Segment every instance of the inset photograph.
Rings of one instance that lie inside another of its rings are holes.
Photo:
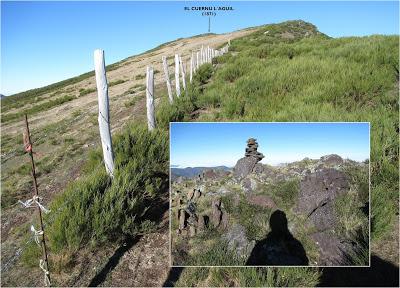
[[[170,244],[172,266],[370,266],[369,241],[370,221],[369,212],[370,198],[369,189],[370,123],[259,123],[238,122],[234,123],[170,123],[170,208]]]

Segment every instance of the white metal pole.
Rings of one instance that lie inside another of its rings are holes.
[[[179,55],[177,54],[175,54],[175,79],[176,93],[178,98],[180,95],[180,90],[179,73]]]
[[[185,74],[186,70],[184,66],[184,64],[182,60],[181,56],[179,56],[179,59],[181,71],[182,82],[183,90],[186,90],[186,85]]]
[[[190,59],[190,83],[192,82],[193,74],[193,70],[194,67],[193,63],[194,65],[193,61],[194,63],[193,51]]]
[[[204,48],[202,45],[201,50],[201,64],[204,64]]]
[[[154,102],[154,75],[153,68],[149,66],[147,66],[146,73],[146,104],[147,110],[148,130],[150,131],[154,129],[155,129],[156,125],[155,121]]]
[[[106,76],[104,54],[103,50],[98,49],[94,51],[95,76],[98,94],[98,102],[99,110],[98,121],[103,153],[104,162],[107,174],[108,173],[112,178],[114,174],[114,159],[110,126],[109,104],[108,93],[108,85]]]
[[[163,66],[166,83],[168,92],[169,99],[170,103],[173,103],[173,97],[171,85],[169,74],[167,59],[167,57],[166,56],[162,56]]]

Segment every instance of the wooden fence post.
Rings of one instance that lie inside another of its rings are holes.
[[[38,203],[37,209],[39,217],[41,230],[37,231],[35,230],[34,226],[31,226],[31,230],[35,233],[38,240],[41,233],[41,241],[37,240],[38,245],[40,245],[42,249],[42,252],[44,260],[41,259],[39,262],[39,266],[45,273],[45,286],[51,286],[51,281],[49,269],[49,264],[48,259],[46,241],[45,242],[44,224],[42,214],[42,206]],[[32,199],[38,199],[34,201],[40,201],[38,190],[38,186],[36,176],[36,171],[35,164],[33,156],[34,152],[33,151],[33,145],[31,141],[28,121],[27,114],[25,114],[25,125],[24,142],[24,146],[25,151],[29,153],[31,162],[32,175],[33,181],[34,191],[34,195]]]
[[[177,54],[175,54],[175,84],[177,97],[181,96],[180,95],[180,91],[179,68],[179,55]]]
[[[95,72],[96,78],[96,82],[98,94],[98,99],[99,111],[98,120],[101,140],[103,153],[104,163],[108,174],[113,178],[114,166],[114,159],[110,126],[109,108],[108,89],[108,85],[106,76],[104,56],[104,51],[99,49],[94,51]]]
[[[148,66],[147,65],[146,74],[146,104],[147,110],[148,130],[150,131],[156,128],[155,116],[154,107],[154,72],[152,67]]]
[[[162,56],[163,66],[166,83],[168,92],[169,100],[172,105],[173,101],[173,96],[172,91],[171,84],[170,80],[168,67],[167,60],[166,56]]]
[[[185,74],[186,70],[183,62],[181,56],[179,56],[180,67],[181,71],[182,82],[183,90],[186,90],[186,85]]]
[[[198,69],[200,65],[199,66],[200,63],[200,59],[199,61],[200,56],[199,58],[200,52],[198,52],[200,51],[196,52],[196,71]]]

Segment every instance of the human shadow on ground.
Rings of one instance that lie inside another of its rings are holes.
[[[258,241],[252,251],[245,265],[254,266],[288,266],[292,265],[301,266],[307,266],[309,262],[304,248],[300,241],[293,237],[293,236],[288,229],[286,214],[280,210],[276,210],[271,216],[269,221],[271,230],[268,234],[265,239]]]
[[[321,268],[322,272],[322,276],[318,285],[320,287],[399,287],[399,267],[372,254],[371,259],[371,267],[333,267]]]
[[[176,282],[178,281],[180,276],[184,269],[184,267],[171,267],[167,278],[163,284],[162,287],[174,287]]]

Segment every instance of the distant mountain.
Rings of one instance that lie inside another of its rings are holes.
[[[171,173],[173,178],[179,177],[180,176],[188,178],[191,178],[198,175],[199,174],[203,171],[209,169],[214,169],[219,170],[230,171],[233,169],[225,166],[217,166],[215,167],[197,167],[177,168],[171,168]]]
[[[0,99],[2,99],[6,97],[5,95],[1,94],[0,95]]]

